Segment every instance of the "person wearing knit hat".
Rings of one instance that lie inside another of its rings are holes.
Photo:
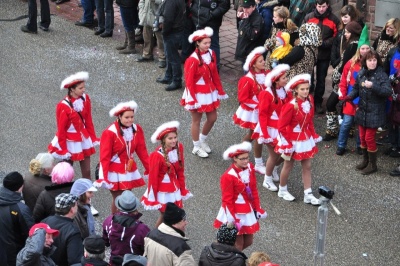
[[[342,75],[339,85],[339,101],[343,101],[343,100],[352,90],[359,72],[361,69],[361,61],[364,56],[371,50],[368,35],[368,27],[364,26],[362,33],[358,42],[358,47],[356,52],[354,56],[345,64],[343,68]],[[358,104],[359,99],[358,97],[351,102],[343,102],[342,109],[343,114],[343,118],[342,122],[340,126],[338,137],[336,154],[340,156],[346,152],[347,141],[351,131],[354,126],[354,120],[356,111]],[[356,144],[357,153],[362,155],[362,150],[360,146],[359,136],[355,135],[357,139]]]
[[[57,133],[49,145],[48,150],[56,159],[63,160],[68,160],[72,165],[74,161],[79,161],[82,174],[82,177],[91,179],[90,162],[90,156],[95,153],[95,146],[99,144],[99,140],[96,134],[92,118],[91,101],[89,95],[85,93],[86,89],[86,82],[89,78],[88,72],[79,72],[70,76],[63,80],[60,87],[62,91],[67,90],[67,96],[58,103],[56,107]]]
[[[115,200],[117,196],[121,195],[123,191],[144,186],[145,182],[139,170],[136,162],[133,156],[135,152],[142,164],[144,169],[144,174],[145,178],[149,172],[149,158],[143,129],[139,124],[133,123],[138,110],[138,106],[136,102],[132,100],[127,102],[122,102],[118,104],[110,110],[109,115],[116,119],[108,128],[104,130],[101,136],[99,172],[99,179],[94,182],[94,186],[106,188],[110,190],[113,199],[111,203],[111,212],[116,214],[117,210],[115,204]]]
[[[194,260],[190,246],[187,244],[188,238],[185,237],[185,231],[188,223],[185,211],[178,205],[172,202],[166,203],[164,218],[162,223],[154,229],[148,233],[144,240],[145,244],[144,252],[143,256],[147,257],[148,265],[162,265],[166,266],[183,265],[193,266],[197,265]],[[179,253],[175,251],[179,249]],[[170,258],[167,261],[166,258]]]
[[[0,256],[2,265],[16,265],[16,261],[17,253],[24,247],[26,238],[27,239],[29,230],[33,225],[34,223],[31,212],[28,206],[23,203],[22,192],[21,194],[24,182],[22,175],[17,172],[10,172],[3,178],[2,186],[0,186],[0,244],[1,252]]]
[[[149,160],[152,165],[149,174],[148,186],[144,194],[141,199],[141,202],[146,210],[160,210],[160,215],[156,223],[156,227],[162,223],[166,208],[168,202],[172,202],[182,209],[183,205],[182,201],[188,199],[193,196],[192,194],[186,186],[184,151],[184,147],[182,143],[178,141],[178,131],[180,123],[177,121],[171,121],[163,124],[158,127],[151,137],[151,141],[155,143],[159,142],[160,144],[150,155]]]
[[[313,196],[311,186],[311,160],[318,151],[316,143],[321,141],[322,139],[315,131],[313,119],[314,115],[313,97],[309,93],[311,77],[308,73],[293,77],[284,88],[288,91],[292,91],[293,95],[293,99],[283,106],[279,117],[278,128],[279,133],[277,138],[278,142],[275,148],[275,152],[280,153],[284,161],[280,176],[280,182],[278,196],[287,201],[292,201],[296,198],[288,192],[287,186],[289,174],[293,168],[295,161],[300,161],[302,166],[302,175],[304,190],[304,203],[315,205],[320,205],[320,200]]]
[[[212,243],[208,246],[205,246],[200,256],[199,261],[199,266],[227,265],[240,266],[246,266],[246,255],[235,247],[234,247],[238,231],[236,227],[232,222],[227,224],[222,224],[217,233],[217,241]]]
[[[242,251],[252,245],[254,235],[259,229],[259,218],[265,219],[267,216],[267,212],[261,208],[254,166],[249,160],[249,154],[251,150],[251,142],[243,142],[230,146],[223,154],[223,159],[232,161],[231,165],[222,175],[220,179],[220,187],[222,194],[222,203],[220,209],[214,222],[214,228],[220,228],[222,224],[229,223],[237,223],[240,227],[235,243],[236,248]]]
[[[194,145],[192,153],[202,158],[206,158],[211,151],[211,149],[206,141],[208,135],[217,119],[217,109],[219,108],[221,99],[227,99],[228,97],[223,88],[217,68],[215,52],[210,49],[211,42],[211,38],[213,31],[209,26],[204,29],[198,30],[189,36],[189,43],[195,43],[196,49],[185,62],[184,69],[186,86],[181,99],[180,104],[186,110],[190,112],[192,120],[191,127],[192,140]],[[206,115],[206,120],[201,130],[200,123],[204,112]]]
[[[358,47],[358,42],[362,29],[359,23],[355,21],[350,21],[346,26],[344,32],[344,38],[342,41],[344,44],[341,50],[341,56],[339,64],[334,68],[332,75],[332,87],[333,89],[326,103],[326,118],[327,118],[325,135],[323,138],[324,141],[329,141],[334,139],[337,137],[339,130],[339,126],[337,109],[336,107],[339,102],[339,97],[338,92],[340,79],[342,75],[344,65],[355,55]]]
[[[285,64],[279,64],[267,74],[265,81],[266,90],[260,92],[259,97],[260,100],[259,105],[259,122],[252,138],[256,138],[259,144],[266,144],[268,151],[268,157],[265,168],[263,186],[271,191],[276,191],[278,190],[273,181],[278,182],[279,180],[278,168],[282,161],[280,154],[275,152],[274,148],[277,142],[278,131],[277,126],[278,121],[282,107],[286,103],[290,101],[292,97],[291,92],[287,93],[284,87],[288,83],[287,73],[290,69],[289,65]]]
[[[258,108],[259,104],[259,96],[260,92],[264,91],[265,87],[264,83],[266,74],[269,72],[265,70],[265,63],[263,54],[267,51],[261,46],[254,49],[247,57],[246,61],[243,66],[243,68],[247,73],[238,80],[238,100],[240,104],[233,117],[233,122],[237,125],[248,130],[247,134],[243,137],[243,141],[252,141],[252,136],[255,128],[256,128],[259,118],[259,112]],[[262,144],[255,142],[254,144],[255,170],[261,174],[265,174],[265,168],[262,157]]]

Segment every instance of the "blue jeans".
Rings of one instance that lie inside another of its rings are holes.
[[[28,29],[32,31],[37,31],[37,4],[36,0],[29,0],[28,4],[29,12],[28,20],[27,25]],[[40,14],[41,12],[41,20],[40,25],[44,27],[48,28],[51,22],[50,13],[49,3],[48,0],[40,0],[41,9]]]
[[[114,27],[114,15],[113,0],[95,0],[96,10],[98,21],[98,26],[99,30],[105,30],[106,33],[110,33],[113,31]]]
[[[87,23],[93,23],[94,21],[94,14],[93,14],[95,10],[95,0],[81,0],[82,7],[83,9],[83,13],[82,22]]]
[[[314,99],[315,105],[321,105],[323,101],[323,96],[325,92],[325,81],[330,63],[330,60],[318,60],[316,66],[316,82],[314,92]],[[312,75],[311,84],[312,87],[314,83],[314,75]]]
[[[137,7],[126,7],[120,6],[120,12],[123,25],[126,32],[133,32],[137,28],[139,23],[138,12]]]
[[[213,52],[215,52],[217,61],[217,65],[218,71],[220,68],[220,51],[219,34],[219,26],[218,28],[214,28],[213,26],[213,34],[211,37],[211,45],[210,47]]]
[[[167,66],[165,75],[164,79],[174,81],[180,83],[182,82],[182,74],[181,61],[179,51],[180,45],[182,41],[183,35],[183,31],[178,32],[174,32],[167,35],[163,35],[164,46],[164,50],[166,58]]]
[[[343,120],[341,124],[339,133],[338,140],[337,144],[338,148],[346,148],[347,144],[347,142],[350,130],[353,125],[354,121],[354,116],[347,115],[343,115]],[[356,146],[359,147],[360,147],[360,141],[359,134],[355,134],[356,136]]]

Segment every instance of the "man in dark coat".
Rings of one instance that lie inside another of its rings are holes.
[[[249,53],[255,48],[263,45],[265,40],[263,39],[264,29],[264,21],[262,17],[256,10],[256,5],[254,0],[244,0],[241,6],[243,8],[243,12],[238,12],[238,17],[242,19],[239,24],[237,45],[234,58],[244,63]]]
[[[200,256],[199,262],[199,266],[219,266],[217,265],[245,266],[247,258],[245,254],[240,251],[234,246],[236,238],[238,231],[234,224],[222,224],[217,233],[217,242],[212,243],[210,246],[206,246],[203,250]]]
[[[21,202],[23,200],[21,192],[23,188],[24,181],[22,175],[17,172],[11,172],[4,177],[3,181],[3,185],[0,189],[0,258],[1,265],[16,266],[16,258],[18,253],[24,246],[30,229],[34,223],[30,209],[25,204]]]

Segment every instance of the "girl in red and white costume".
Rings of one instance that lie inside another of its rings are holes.
[[[243,141],[251,142],[253,133],[259,119],[259,98],[258,100],[259,93],[265,89],[264,83],[267,72],[265,69],[265,61],[263,55],[266,51],[264,47],[256,47],[248,56],[242,68],[248,73],[239,79],[238,86],[238,100],[240,105],[233,117],[234,123],[245,129],[249,129],[248,133],[244,136]],[[265,174],[265,168],[262,157],[262,145],[254,141],[253,148],[254,146],[255,170],[261,174]]]
[[[286,64],[281,64],[273,68],[272,71],[267,74],[265,81],[266,90],[262,91],[259,95],[259,122],[257,131],[259,131],[258,143],[262,144],[266,144],[269,154],[266,165],[266,171],[263,184],[264,187],[271,191],[277,191],[278,189],[272,181],[279,182],[278,167],[283,161],[279,153],[274,152],[274,149],[277,143],[278,129],[278,122],[282,107],[286,103],[292,98],[291,94],[286,92],[285,87],[288,81],[287,72],[290,68],[290,66]]]
[[[304,203],[315,205],[320,205],[320,200],[313,196],[311,186],[311,160],[318,151],[316,143],[323,139],[315,132],[313,119],[314,117],[314,104],[312,96],[309,93],[311,75],[307,74],[301,74],[292,78],[285,87],[287,91],[292,90],[294,98],[286,104],[282,108],[278,123],[278,143],[275,148],[275,152],[280,153],[285,160],[280,177],[280,182],[278,196],[288,201],[293,201],[295,198],[287,191],[287,183],[289,175],[294,165],[295,160],[301,162],[302,168],[302,176],[304,188]]]
[[[153,134],[150,140],[154,143],[160,142],[161,145],[156,148],[155,151],[150,154],[149,161],[151,167],[149,173],[148,187],[145,193],[142,197],[141,202],[146,210],[160,210],[160,216],[156,223],[156,229],[162,222],[167,202],[174,202],[178,207],[182,208],[183,206],[182,200],[186,200],[194,195],[186,188],[186,184],[184,170],[184,148],[182,143],[178,142],[177,135],[177,131],[179,127],[179,121],[173,121],[162,124]]]
[[[114,203],[117,196],[121,195],[126,190],[131,190],[145,185],[145,181],[139,172],[137,165],[132,155],[136,153],[143,165],[145,170],[144,176],[148,175],[149,169],[149,157],[147,149],[143,130],[140,125],[134,123],[134,116],[137,111],[137,103],[134,101],[120,103],[108,112],[110,116],[118,118],[102,133],[100,149],[100,158],[99,179],[93,184],[97,187],[104,187],[110,189],[113,199],[111,205],[112,214],[118,211]]]
[[[235,245],[239,250],[243,250],[252,244],[254,235],[259,229],[258,218],[266,219],[267,215],[266,211],[261,208],[257,186],[257,182],[254,167],[249,161],[249,153],[251,150],[251,142],[242,142],[244,143],[234,145],[230,147],[224,152],[223,157],[226,160],[233,159],[232,165],[225,171],[220,180],[220,186],[222,193],[222,205],[214,222],[214,227],[218,228],[223,224],[230,222],[236,223],[240,228],[236,240]]]
[[[194,146],[192,153],[205,159],[212,150],[206,142],[207,137],[217,119],[217,113],[216,109],[219,107],[221,99],[227,99],[228,95],[224,91],[220,79],[217,67],[216,55],[210,48],[213,31],[209,26],[204,29],[196,31],[189,36],[189,43],[195,42],[196,49],[185,62],[184,69],[184,73],[186,85],[180,104],[187,110],[191,112],[192,120],[191,129],[191,133]],[[200,124],[203,113],[205,113],[207,118],[200,135]]]
[[[64,79],[61,84],[61,90],[68,89],[68,95],[56,105],[56,110],[57,130],[56,135],[48,147],[48,151],[57,159],[66,160],[72,164],[75,161],[79,161],[82,174],[82,177],[91,179],[90,162],[90,156],[95,153],[94,146],[99,145],[99,140],[96,136],[91,111],[91,101],[89,96],[85,92],[85,83],[89,77],[88,72],[78,72]]]

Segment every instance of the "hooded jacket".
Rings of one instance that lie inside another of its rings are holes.
[[[23,200],[21,193],[15,192],[1,186],[0,189],[0,247],[0,262],[4,265],[10,265],[14,266],[16,263],[16,258],[18,253],[24,246],[28,236],[29,230],[34,223],[30,209],[25,204],[21,202]]]
[[[234,266],[246,266],[246,259],[247,259],[246,255],[237,249],[233,246],[228,245],[216,242],[209,246],[205,246],[200,256],[199,262],[199,266],[223,266],[227,265]]]

